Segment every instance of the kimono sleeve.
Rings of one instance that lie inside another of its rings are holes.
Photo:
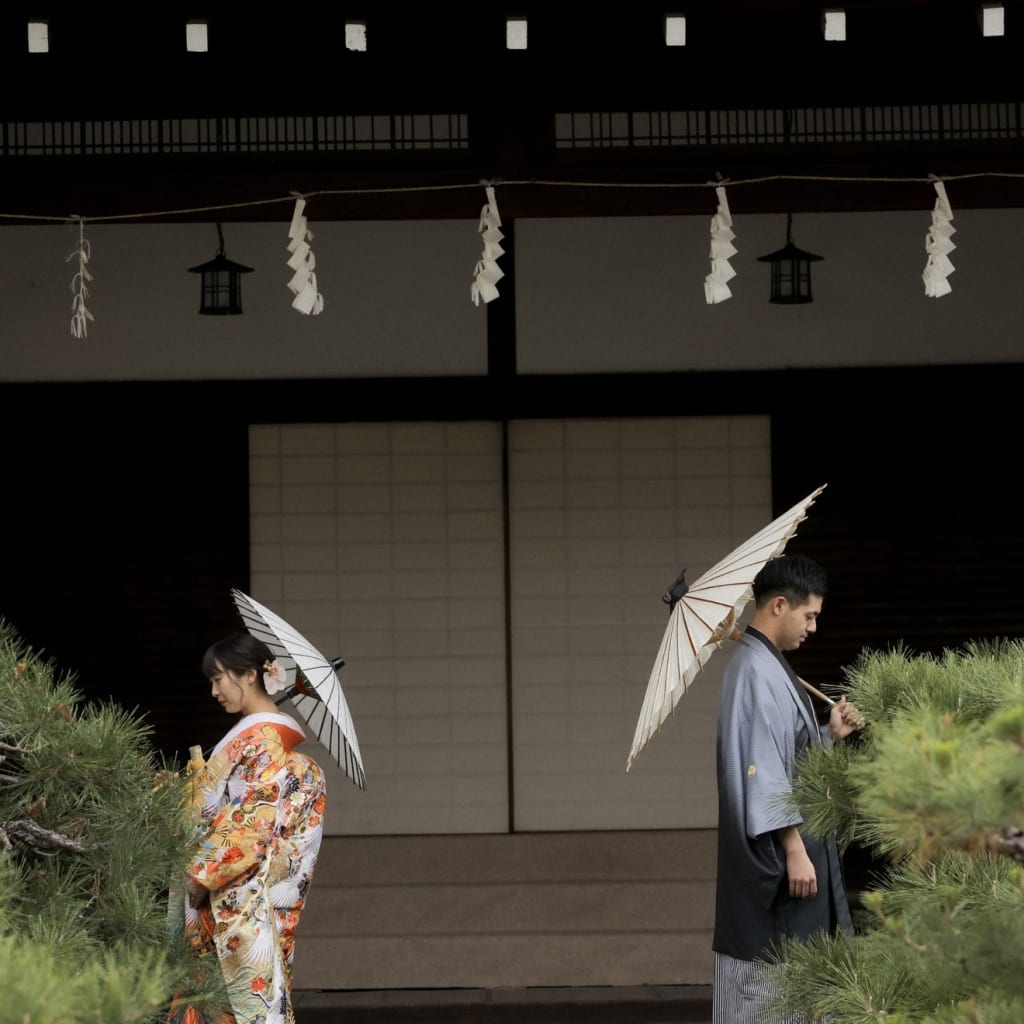
[[[745,755],[743,763],[746,817],[746,832],[751,839],[778,829],[802,824],[803,818],[788,802],[791,796],[791,783],[795,737],[792,715],[786,714],[761,686],[752,686],[750,690],[751,713],[740,727],[746,732],[741,741]]]
[[[252,779],[242,770],[231,781],[228,788],[230,797],[209,824],[189,869],[192,880],[207,890],[216,891],[234,883],[251,874],[266,857],[274,834],[283,767],[271,777],[264,769],[259,779]]]

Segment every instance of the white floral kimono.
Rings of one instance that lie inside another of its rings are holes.
[[[198,957],[217,953],[236,1024],[292,1024],[291,979],[296,926],[311,882],[322,837],[326,793],[322,771],[313,759],[292,749],[306,738],[297,721],[279,712],[247,715],[217,744],[205,766],[196,766],[192,773],[192,801],[198,816],[198,850],[188,870],[193,897],[185,899],[185,937]],[[177,1024],[202,1024],[206,1019],[195,1006],[175,1005],[168,1020]],[[230,1013],[215,1019],[230,1024]]]

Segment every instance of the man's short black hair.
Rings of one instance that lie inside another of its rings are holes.
[[[826,572],[818,563],[806,556],[798,554],[790,554],[770,559],[755,577],[752,588],[756,604],[759,608],[764,602],[776,596],[784,596],[791,605],[798,607],[806,603],[813,594],[824,598],[827,588]]]

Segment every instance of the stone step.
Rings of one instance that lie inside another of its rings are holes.
[[[712,977],[711,934],[713,919],[715,834],[711,831],[662,831],[450,836],[330,837],[326,840],[297,936],[295,987],[327,991],[429,988],[485,990],[545,986],[709,985]]]

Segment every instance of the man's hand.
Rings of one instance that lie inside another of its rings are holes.
[[[779,830],[776,833],[786,853],[786,866],[790,897],[799,899],[815,897],[817,893],[817,881],[814,867],[806,851],[801,835],[795,825]]]
[[[864,726],[864,719],[854,705],[848,702],[843,696],[830,710],[829,727],[831,738],[835,740],[844,738]]]

